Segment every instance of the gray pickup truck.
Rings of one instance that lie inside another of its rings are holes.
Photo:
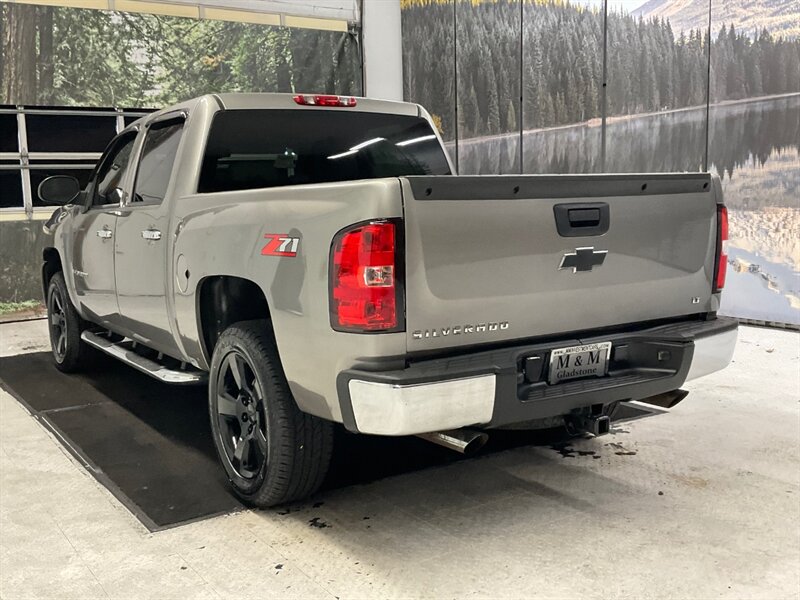
[[[252,505],[269,506],[308,496],[322,483],[331,458],[334,422],[352,432],[390,436],[418,435],[460,451],[480,445],[491,429],[566,426],[577,432],[606,433],[620,401],[638,400],[670,408],[684,397],[683,382],[723,368],[731,359],[737,335],[737,322],[717,316],[726,265],[727,217],[718,180],[708,174],[664,174],[529,176],[456,176],[430,116],[418,105],[338,96],[274,94],[221,94],[204,96],[152,114],[130,125],[111,142],[84,191],[73,178],[58,175],[42,182],[39,193],[48,202],[62,205],[44,226],[51,240],[44,251],[43,278],[55,364],[66,373],[85,367],[97,348],[152,376],[170,384],[208,383],[210,423],[220,460],[236,493]]]

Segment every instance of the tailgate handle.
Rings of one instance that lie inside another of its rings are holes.
[[[602,202],[594,202],[592,203],[566,203],[554,205],[554,213],[557,229],[560,236],[565,237],[586,237],[604,235],[610,227],[610,217],[609,204]]]
[[[600,209],[569,209],[568,212],[569,223],[574,227],[591,227],[599,225],[600,221]]]

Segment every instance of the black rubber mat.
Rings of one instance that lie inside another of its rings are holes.
[[[158,530],[241,509],[242,505],[231,493],[215,454],[207,416],[205,387],[168,386],[98,353],[92,369],[80,375],[64,375],[54,368],[49,351],[0,359],[0,383],[46,426],[51,429],[74,456],[152,531]],[[465,459],[462,455],[413,437],[397,438],[350,435],[338,426],[331,469],[322,491],[367,482]],[[494,431],[480,455],[526,445],[549,445],[556,449],[564,447],[565,433],[561,429],[540,431]],[[614,416],[624,419],[635,418],[645,412],[632,407]]]
[[[73,454],[152,531],[238,509],[242,506],[230,493],[215,454],[207,417],[205,388],[168,386],[98,353],[94,368],[85,374],[65,375],[54,369],[50,353],[35,353],[0,359],[0,377],[9,391],[28,408],[33,415],[54,431]]]

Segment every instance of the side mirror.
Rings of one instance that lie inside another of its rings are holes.
[[[55,175],[46,178],[38,185],[38,195],[43,202],[54,205],[65,205],[70,203],[76,199],[80,193],[81,189],[79,181],[74,177],[66,175]]]

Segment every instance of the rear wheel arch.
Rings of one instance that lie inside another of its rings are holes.
[[[259,285],[251,280],[234,276],[220,275],[206,277],[199,282],[196,295],[198,327],[204,355],[209,365],[218,339],[226,329],[235,323],[242,321],[267,319],[271,321],[270,308],[265,294]]]

